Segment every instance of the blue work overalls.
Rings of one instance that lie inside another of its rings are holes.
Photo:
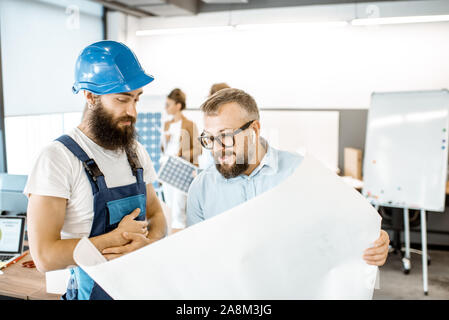
[[[115,229],[124,216],[129,214],[138,207],[141,211],[136,220],[145,220],[146,202],[146,187],[143,177],[143,170],[135,152],[127,151],[127,158],[134,176],[136,176],[136,183],[124,186],[109,188],[106,185],[104,176],[93,159],[91,159],[73,139],[67,135],[63,135],[56,140],[64,144],[83,164],[93,191],[94,203],[94,216],[89,238],[105,234]],[[71,275],[66,294],[61,298],[67,300],[106,300],[113,299],[79,267],[70,269]]]

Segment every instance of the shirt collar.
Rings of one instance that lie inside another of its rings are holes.
[[[260,172],[265,175],[272,175],[278,172],[278,154],[277,150],[271,147],[265,139],[261,137],[261,142],[264,148],[266,149],[266,153],[262,159],[258,167],[250,174],[250,178],[256,175]],[[260,170],[265,169],[262,171]]]

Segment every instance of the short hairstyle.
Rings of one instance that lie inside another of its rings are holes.
[[[184,92],[180,89],[178,88],[176,88],[172,90],[167,97],[168,98],[174,100],[176,104],[179,103],[181,104],[181,110],[184,110],[186,107],[186,96]]]
[[[230,86],[228,84],[224,83],[215,83],[217,84],[213,84],[210,90],[210,96],[211,96],[217,92],[223,89],[230,88]]]
[[[201,105],[200,110],[207,115],[217,115],[220,107],[225,104],[234,102],[238,104],[241,108],[247,112],[248,116],[252,120],[259,120],[260,117],[258,108],[256,103],[253,97],[242,90],[234,88],[229,88],[227,89],[223,89],[217,92],[211,96]]]

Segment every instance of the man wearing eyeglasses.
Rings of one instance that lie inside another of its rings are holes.
[[[259,110],[255,101],[250,95],[241,90],[230,88],[221,90],[207,99],[201,107],[204,118],[204,130],[200,137],[201,145],[212,152],[215,164],[199,174],[190,186],[187,203],[187,226],[206,220],[257,196],[279,184],[294,172],[303,159],[301,155],[273,148],[260,134]],[[374,246],[366,250],[363,257],[368,264],[380,266],[385,263],[388,253],[389,238],[387,233],[381,229],[380,237],[375,241]]]

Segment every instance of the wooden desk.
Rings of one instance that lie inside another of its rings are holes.
[[[15,264],[1,270],[4,274],[0,275],[0,295],[27,300],[59,300],[61,296],[54,294],[50,294],[46,292],[46,287],[45,274],[41,273],[35,268],[31,269],[22,267],[23,262],[32,260],[29,253]]]

